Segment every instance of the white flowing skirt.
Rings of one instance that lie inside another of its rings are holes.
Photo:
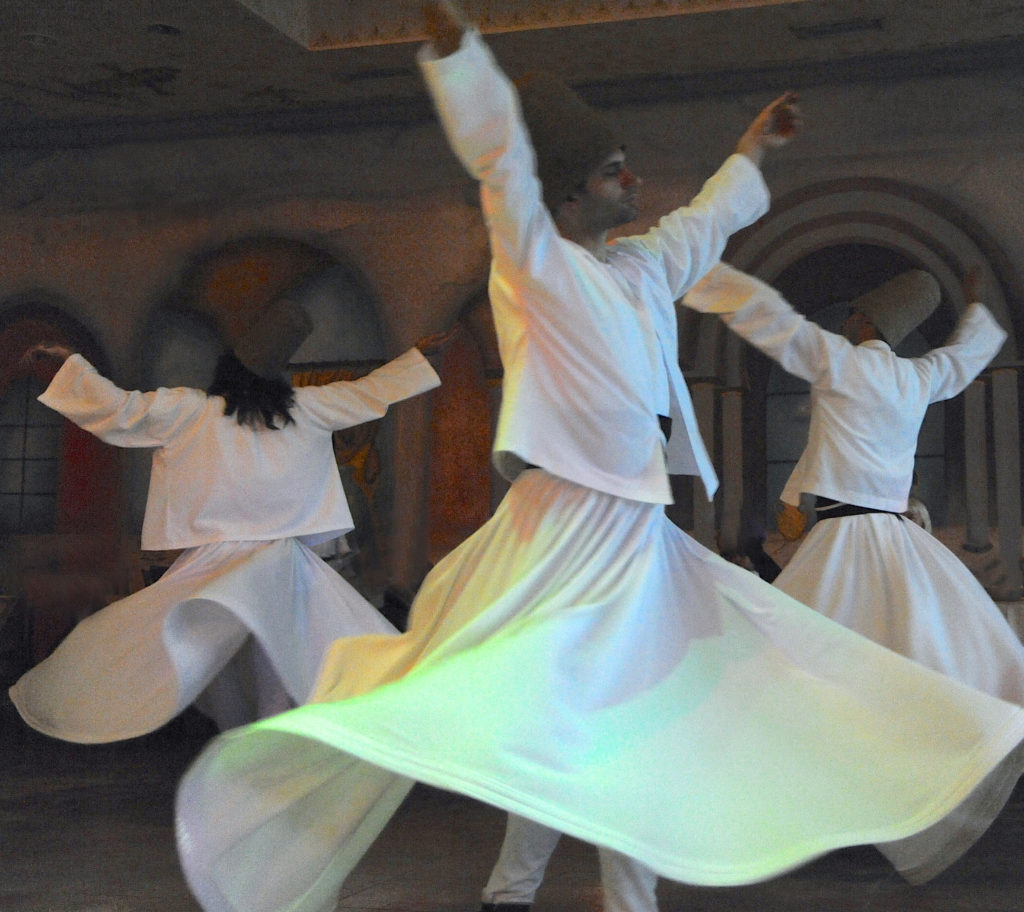
[[[183,553],[158,581],[82,620],[49,657],[22,676],[9,691],[15,706],[29,725],[53,737],[84,743],[108,742],[140,736],[159,728],[202,695],[221,726],[256,719],[237,661],[240,651],[253,649],[274,675],[288,698],[298,704],[308,699],[325,650],[337,638],[367,633],[392,634],[396,632],[380,613],[310,549],[293,538],[275,541],[218,543],[190,549]]]
[[[396,638],[364,637],[335,643],[325,659],[313,703],[214,738],[183,778],[177,803],[178,848],[189,884],[207,912],[302,912],[330,908],[339,887],[416,780],[468,795],[585,840],[635,857],[666,877],[701,885],[741,884],[771,877],[836,847],[900,839],[947,817],[1024,737],[1024,710],[950,681],[835,624],[749,573],[702,548],[667,519],[661,506],[625,501],[530,469],[518,478],[492,519],[432,571],[414,602],[408,632]]]
[[[818,521],[774,583],[778,588],[837,622],[921,664],[986,693],[1019,705],[1024,704],[1024,646],[996,605],[966,566],[935,537],[914,523],[888,514],[868,514]],[[988,778],[985,795],[980,792],[951,819],[936,827],[929,837],[878,847],[914,882],[934,875],[945,863],[932,857],[931,842],[943,837],[949,844],[940,856],[957,856],[957,843],[971,844],[997,814],[1020,774],[1020,758],[1014,755]],[[960,834],[938,835],[954,827]]]
[[[983,691],[1016,704],[1024,704],[1024,645],[970,570],[936,538],[917,525],[888,514],[867,514],[819,521],[774,583],[778,588],[844,626],[926,666]]]

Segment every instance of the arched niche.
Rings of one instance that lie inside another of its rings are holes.
[[[491,468],[490,455],[500,401],[502,371],[489,300],[485,293],[472,297],[461,309],[457,321],[460,331],[445,351],[440,369],[442,385],[434,394],[430,436],[430,559],[434,563],[457,546],[489,518],[496,503],[507,487]]]
[[[218,355],[269,305],[286,291],[312,318],[314,330],[294,354],[288,368],[295,386],[358,378],[383,363],[388,356],[375,299],[358,272],[333,251],[305,241],[273,236],[253,236],[236,239],[196,255],[159,308],[152,311],[140,344],[145,387],[188,386],[203,389],[209,385]],[[335,454],[356,527],[347,537],[347,554],[324,553],[327,558],[358,579],[364,592],[384,585],[384,518],[390,515],[392,494],[387,470],[394,458],[393,443],[382,421],[372,421],[335,434]],[[148,459],[134,468],[135,509],[142,510],[149,469]]]
[[[994,365],[1018,360],[1024,332],[1020,273],[980,222],[956,204],[928,190],[901,182],[881,179],[842,179],[802,187],[774,202],[770,214],[732,240],[724,259],[776,286],[805,314],[826,326],[851,299],[906,268],[924,268],[938,279],[943,295],[941,307],[906,344],[921,350],[942,343],[966,305],[961,287],[964,275],[973,267],[981,269],[983,299],[1010,334]],[[683,314],[680,358],[690,377],[709,378],[726,387],[745,390],[743,417],[744,500],[755,516],[770,516],[784,469],[771,470],[769,436],[787,433],[778,415],[768,416],[768,389],[792,383],[773,374],[773,365],[727,330],[719,319]],[[930,466],[925,494],[947,502],[938,504],[940,519],[958,518],[964,457],[956,437],[960,404],[955,400],[937,408],[947,420],[932,415],[923,438]]]
[[[895,255],[935,275],[943,291],[943,305],[958,314],[966,307],[961,287],[963,276],[974,266],[981,270],[981,286],[986,303],[1010,334],[995,363],[1018,359],[1024,334],[1024,289],[1019,271],[979,221],[956,204],[928,190],[905,183],[881,179],[858,178],[824,182],[796,190],[773,203],[771,213],[731,242],[725,259],[772,284],[776,277],[795,263],[823,249],[846,245],[860,245],[891,250]],[[740,346],[733,340],[728,357],[733,362]],[[865,275],[866,288],[876,283],[874,275]],[[928,338],[933,345],[943,341],[939,338]]]
[[[292,367],[297,371],[384,361],[386,354],[384,335],[373,295],[356,269],[348,265],[337,254],[305,241],[269,236],[239,238],[198,254],[186,268],[162,305],[153,311],[140,346],[145,351],[146,384],[153,386],[175,383],[204,388],[209,382],[216,357],[231,339],[241,335],[261,311],[285,291],[300,286],[298,297],[313,319],[314,330],[293,357]]]

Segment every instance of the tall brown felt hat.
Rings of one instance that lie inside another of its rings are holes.
[[[868,318],[885,341],[894,348],[910,333],[934,312],[941,300],[941,289],[936,279],[930,273],[920,270],[912,270],[903,273],[857,298],[850,303],[851,310],[860,312]]]
[[[549,73],[532,73],[516,81],[523,117],[530,135],[537,162],[537,173],[542,185],[544,202],[553,214],[602,162],[614,151],[625,146],[618,131],[606,116],[589,106],[563,81]]]
[[[244,366],[254,373],[267,379],[277,378],[283,372],[291,357],[312,331],[313,323],[307,311],[285,295],[274,301],[263,310],[252,325],[231,345],[235,355]]]

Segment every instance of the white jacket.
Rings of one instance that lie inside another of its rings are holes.
[[[958,395],[997,354],[1007,335],[983,304],[970,304],[948,342],[920,357],[900,358],[880,339],[854,346],[843,336],[826,331],[796,312],[773,288],[724,264],[710,273],[687,297],[683,303],[702,312],[719,312],[729,328],[795,375],[811,383],[811,419],[807,445],[785,487],[781,500],[798,505],[801,492],[825,496],[842,502],[900,513],[906,510],[913,473],[918,434],[928,405]]]
[[[275,429],[256,429],[240,425],[235,416],[224,416],[224,398],[190,388],[160,389],[150,392],[124,391],[103,376],[81,355],[70,355],[39,400],[104,441],[117,446],[155,448],[141,541],[144,550],[169,550],[225,541],[259,541],[295,537],[310,545],[332,539],[354,528],[333,453],[331,433],[384,415],[389,405],[439,385],[439,378],[421,353],[414,348],[363,378],[295,389],[294,423]]]
[[[607,264],[560,236],[544,204],[527,132],[520,117],[516,92],[477,33],[469,31],[457,53],[438,59],[426,48],[419,59],[451,146],[469,172],[479,181],[493,256],[489,292],[505,374],[494,456],[496,467],[510,480],[528,463],[584,486],[634,500],[659,503],[672,502],[667,472],[700,475],[710,496],[718,481],[699,433],[690,397],[678,364],[675,301],[717,261],[730,234],[752,222],[767,210],[768,194],[758,169],[745,156],[733,155],[690,206],[672,212],[647,234],[610,244]],[[656,417],[663,408],[674,422],[667,449]]]

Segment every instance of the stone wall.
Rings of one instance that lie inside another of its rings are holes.
[[[0,274],[0,309],[35,295],[55,301],[94,336],[109,361],[112,378],[126,386],[141,385],[150,351],[149,327],[197,260],[243,238],[290,239],[317,247],[352,270],[364,287],[390,354],[401,352],[423,334],[450,327],[480,294],[486,278],[487,250],[474,188],[453,159],[435,123],[314,135],[264,135],[7,154],[0,162],[0,233],[4,267]],[[1024,101],[1014,74],[996,73],[803,87],[806,131],[796,144],[772,156],[765,171],[775,198],[792,202],[843,183],[852,189],[845,208],[822,204],[820,233],[765,220],[733,245],[733,253],[776,273],[808,249],[842,240],[845,225],[863,225],[857,195],[877,186],[914,188],[956,216],[965,241],[953,252],[912,198],[902,210],[898,192],[891,200],[903,234],[894,239],[873,215],[876,243],[893,243],[945,272],[949,285],[969,254],[983,258],[992,295],[1013,338],[1005,359],[1018,360],[1024,325],[1024,279],[1019,251],[1024,247],[1024,145],[1021,141]],[[748,121],[771,97],[753,85],[749,94],[615,110],[628,133],[630,163],[645,180],[643,227],[668,208],[687,200],[731,149]],[[392,515],[385,517],[392,581],[414,584],[426,562],[426,458],[443,458],[443,447],[430,447],[430,418],[415,408],[398,422]],[[145,470],[135,466],[127,525],[140,521]],[[786,248],[787,232],[802,232],[805,244]],[[494,364],[494,349],[480,353],[481,365]],[[728,364],[713,364],[711,372],[728,375]]]

